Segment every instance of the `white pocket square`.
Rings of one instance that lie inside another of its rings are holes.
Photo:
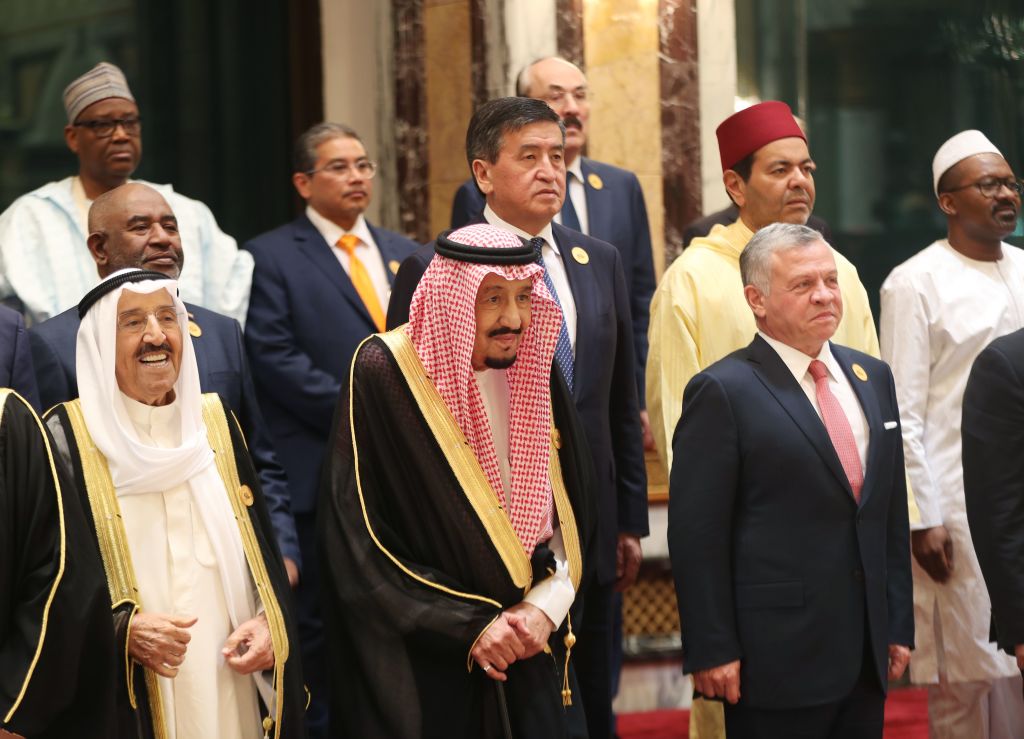
[[[898,423],[897,421],[885,421],[884,424],[884,429],[889,430],[893,429],[897,427]]]

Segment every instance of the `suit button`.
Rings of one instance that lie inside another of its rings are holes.
[[[854,579],[859,582],[863,582],[865,578],[863,570],[859,568],[855,568],[851,573]]]

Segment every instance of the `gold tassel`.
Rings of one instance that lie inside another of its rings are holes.
[[[563,687],[561,693],[564,707],[572,706],[572,692],[569,686],[569,675],[568,671],[572,647],[576,644],[576,638],[572,631],[571,618],[567,613],[567,632],[563,640],[566,650],[565,657]]]
[[[273,727],[274,723],[273,719],[269,716],[267,716],[263,719],[262,723],[264,731],[264,739],[269,739],[270,732]]]

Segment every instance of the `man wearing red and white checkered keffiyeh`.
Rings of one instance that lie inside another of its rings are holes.
[[[565,381],[552,365],[563,315],[543,280],[538,244],[482,223],[440,235],[432,261],[413,296],[408,325],[368,338],[357,352],[336,421],[325,470],[321,541],[331,583],[327,617],[333,667],[337,676],[331,715],[345,734],[365,736],[572,736],[583,724],[582,712],[572,699],[572,621],[583,574],[590,529],[592,464]]]

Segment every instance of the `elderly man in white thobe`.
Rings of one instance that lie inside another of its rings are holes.
[[[288,578],[276,547],[256,474],[233,416],[216,395],[201,395],[198,370],[188,330],[186,309],[176,294],[176,283],[159,273],[130,269],[114,273],[83,298],[76,356],[80,399],[56,406],[46,420],[80,490],[85,492],[108,579],[116,638],[126,686],[118,695],[118,728],[110,737],[168,737],[172,739],[253,739],[267,735],[279,738],[302,737],[302,680],[295,660],[289,661]]]
[[[993,339],[1024,327],[1024,251],[1001,241],[1014,230],[1021,202],[1021,185],[999,150],[979,131],[969,130],[953,136],[940,147],[933,161],[933,181],[938,204],[948,221],[948,234],[894,269],[881,288],[881,356],[893,367],[901,416],[907,469],[920,513],[920,522],[912,525],[917,649],[911,663],[912,681],[929,685],[929,722],[932,739],[980,739],[1024,736],[1024,704],[1021,693],[1021,678],[1015,660],[990,642],[990,602],[971,539],[965,510],[960,433],[962,399],[973,360]]]
[[[77,304],[81,297],[98,282],[96,268],[86,244],[88,209],[98,196],[127,182],[140,163],[142,149],[140,113],[122,70],[111,64],[103,62],[69,84],[62,95],[68,120],[64,130],[65,142],[79,160],[79,173],[20,196],[0,217],[0,298],[19,302],[30,323],[41,322]],[[249,253],[238,249],[235,239],[222,232],[207,205],[173,191],[172,186],[146,183],[161,193],[177,216],[186,260],[179,282],[182,299],[236,319],[244,326],[254,261]]]

